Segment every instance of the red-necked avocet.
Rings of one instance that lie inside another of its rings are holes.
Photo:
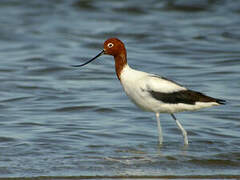
[[[207,96],[201,93],[196,91],[190,90],[174,82],[163,77],[157,75],[144,72],[133,69],[128,65],[127,60],[127,53],[123,42],[116,38],[110,38],[104,42],[104,49],[96,56],[87,62],[80,65],[74,65],[74,67],[80,67],[86,65],[100,56],[104,54],[111,55],[115,58],[115,68],[117,76],[120,81],[123,88],[127,95],[137,106],[146,111],[155,112],[157,121],[159,136],[159,142],[161,145],[163,141],[162,132],[159,116],[160,113],[166,113],[170,114],[175,121],[177,125],[181,131],[184,139],[184,144],[188,146],[188,140],[187,133],[183,127],[173,114],[174,113],[185,111],[192,111],[213,106],[217,106],[223,104],[225,104],[225,100],[217,99]]]

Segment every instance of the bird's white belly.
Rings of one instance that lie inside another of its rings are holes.
[[[154,89],[160,92],[165,93],[169,93],[183,90],[187,89],[176,84],[166,80],[158,78],[146,73],[134,70],[126,66],[123,70],[121,77],[121,83],[123,88],[127,95],[133,102],[135,104],[142,109],[146,111],[164,113],[173,113],[185,111],[192,111],[197,110],[203,108],[210,107],[216,105],[220,105],[215,102],[196,102],[195,104],[179,103],[172,103],[174,102],[167,103],[153,97],[148,91]]]
[[[204,108],[213,106],[218,105],[217,103],[213,102],[206,103],[196,102],[196,104],[192,104],[176,103],[177,104],[169,103],[165,103],[152,97],[149,93],[145,92],[144,92],[137,86],[124,85],[123,88],[127,95],[131,100],[136,105],[143,110],[152,112],[167,113],[173,113],[187,111],[193,111]]]
[[[163,105],[164,104],[159,101],[157,101],[148,94],[150,93],[144,92],[139,88],[140,87],[128,85],[124,85],[123,88],[128,97],[130,98],[133,103],[137,105],[137,106],[143,110],[153,112],[159,112],[161,105]]]

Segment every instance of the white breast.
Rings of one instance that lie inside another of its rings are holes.
[[[126,65],[122,71],[120,76],[122,87],[123,85],[124,90],[130,99],[138,106],[142,109],[146,111],[160,112],[159,111],[159,107],[161,110],[161,102],[153,98],[146,90],[149,89],[160,92],[168,93],[187,89],[185,88],[165,79],[161,79],[160,77],[156,77],[156,75],[147,73],[140,71],[135,70]]]
[[[210,106],[217,105],[217,103],[203,103],[197,102],[195,105],[179,103],[177,104],[173,104],[165,103],[152,97],[149,91],[153,91],[163,93],[169,93],[187,90],[187,88],[166,79],[153,74],[151,74],[140,71],[135,70],[126,65],[122,71],[120,77],[121,83],[125,91],[128,96],[137,106],[146,111],[165,113],[171,113],[184,111],[189,110],[195,110]]]

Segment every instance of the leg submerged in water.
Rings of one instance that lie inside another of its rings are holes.
[[[163,141],[162,130],[160,121],[159,117],[159,113],[156,113],[157,124],[158,128],[159,140],[159,144],[162,145]]]
[[[184,138],[184,145],[188,145],[188,141],[187,132],[186,131],[180,123],[176,118],[174,115],[175,114],[171,114],[172,117],[175,121],[177,125],[181,131]]]

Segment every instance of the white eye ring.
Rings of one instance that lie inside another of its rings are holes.
[[[111,48],[115,45],[112,43],[108,43],[108,45],[106,45],[110,48]]]

